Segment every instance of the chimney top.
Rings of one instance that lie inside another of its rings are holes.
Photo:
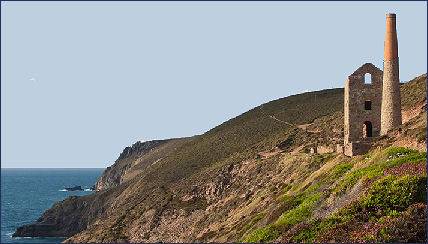
[[[386,29],[385,33],[384,50],[384,61],[388,61],[397,59],[398,57],[398,45],[396,27],[396,15],[392,13],[388,13],[386,16]]]

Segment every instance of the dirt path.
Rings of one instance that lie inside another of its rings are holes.
[[[275,117],[276,116],[269,115],[269,117],[279,122],[284,123],[291,126],[296,126],[294,124],[281,120]]]

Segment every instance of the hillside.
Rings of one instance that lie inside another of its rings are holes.
[[[69,236],[68,242],[162,242],[287,241],[342,241],[401,241],[424,242],[426,218],[426,170],[425,166],[426,152],[426,74],[402,85],[403,126],[378,140],[372,150],[366,155],[350,158],[329,151],[343,139],[343,89],[332,89],[295,95],[266,103],[224,123],[199,136],[134,144],[123,152],[114,165],[107,169],[97,183],[98,192],[87,196],[69,198],[54,205],[34,224],[17,229],[16,236]],[[308,153],[312,147],[319,147],[321,154]]]

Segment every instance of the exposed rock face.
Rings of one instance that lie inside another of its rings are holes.
[[[138,158],[147,153],[151,150],[169,141],[170,140],[154,140],[145,142],[138,141],[131,146],[125,148],[113,165],[107,168],[103,173],[96,183],[95,186],[96,191],[100,191],[119,185],[123,181],[123,177],[127,172],[133,165]]]
[[[139,141],[135,143],[130,147],[126,147],[120,155],[117,161],[120,160],[127,158],[134,154],[135,155],[141,155],[146,153],[152,149],[170,140],[152,140],[154,141],[149,141],[143,142]]]
[[[102,205],[96,206],[99,201],[93,201],[93,196],[89,196],[81,197],[73,196],[53,205],[53,207],[48,210],[38,219],[36,223],[19,227],[13,235],[15,237],[66,237],[77,233],[86,228],[89,221],[97,217],[98,213],[102,211]]]

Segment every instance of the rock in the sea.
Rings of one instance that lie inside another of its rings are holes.
[[[60,230],[58,230],[55,224],[32,224],[28,225],[25,225],[21,227],[18,228],[15,233],[13,233],[12,237],[61,237],[63,236]]]
[[[66,187],[65,190],[70,191],[83,191],[83,188],[80,186],[74,186],[72,187]]]

